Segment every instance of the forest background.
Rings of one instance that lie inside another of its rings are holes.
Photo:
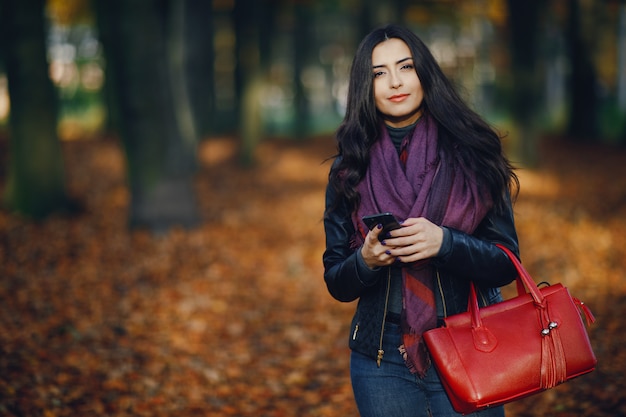
[[[356,416],[348,373],[347,331],[354,305],[334,302],[325,290],[321,269],[323,194],[331,156],[336,152],[332,135],[343,115],[350,59],[361,37],[373,28],[389,22],[405,24],[421,36],[465,98],[503,134],[506,151],[519,168],[521,191],[515,210],[523,262],[537,281],[562,282],[591,307],[599,320],[588,329],[600,364],[596,371],[546,393],[507,406],[509,416],[625,416],[625,328],[626,203],[626,1],[557,0],[333,1],[253,0],[173,1],[0,0],[0,307],[0,416],[130,415]]]

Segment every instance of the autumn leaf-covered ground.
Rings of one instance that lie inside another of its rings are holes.
[[[348,373],[347,331],[354,305],[337,303],[327,294],[322,277],[321,258],[324,242],[321,218],[328,163],[322,161],[333,153],[333,141],[325,137],[304,143],[268,141],[260,145],[257,167],[246,169],[238,167],[234,141],[216,138],[202,143],[199,156],[202,164],[196,187],[205,224],[192,231],[177,230],[155,238],[144,232],[128,232],[126,225],[128,199],[122,155],[115,140],[73,142],[64,144],[69,193],[84,205],[84,211],[70,218],[57,216],[35,224],[0,210],[0,416],[313,416],[336,417],[356,416]],[[543,147],[541,168],[519,171],[523,190],[515,207],[524,263],[536,280],[561,282],[592,308],[598,320],[589,331],[599,362],[598,370],[547,392],[507,406],[509,416],[626,416],[626,276],[626,150],[566,145],[555,140]],[[0,171],[0,192],[5,177]]]

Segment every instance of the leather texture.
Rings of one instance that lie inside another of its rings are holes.
[[[426,332],[424,337],[434,363],[441,377],[444,386],[456,411],[466,414],[490,407],[504,404],[554,387],[572,378],[588,373],[595,369],[597,363],[581,315],[581,311],[590,322],[594,321],[593,315],[580,301],[572,297],[567,289],[559,283],[539,289],[517,258],[504,246],[496,245],[508,255],[518,272],[517,285],[518,293],[517,297],[479,309],[475,289],[471,286],[467,312],[445,318],[445,326]]]

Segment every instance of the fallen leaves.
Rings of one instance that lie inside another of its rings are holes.
[[[161,238],[126,230],[128,198],[120,149],[113,140],[65,143],[69,192],[85,204],[85,212],[72,218],[54,217],[36,224],[0,211],[0,415],[15,416],[197,416],[357,416],[349,380],[348,326],[355,305],[338,303],[328,295],[322,279],[321,256],[324,244],[322,220],[324,190],[329,164],[322,162],[335,151],[331,138],[321,138],[305,142],[266,141],[259,147],[257,167],[245,169],[238,168],[235,142],[216,138],[203,143],[199,152],[202,168],[196,186],[205,223],[193,231],[174,230]],[[612,416],[626,413],[624,398],[626,355],[621,347],[625,342],[626,284],[623,275],[626,265],[626,185],[623,173],[626,152],[548,142],[543,152],[545,160],[540,170],[521,171],[522,191],[515,210],[524,263],[536,280],[560,281],[591,307],[599,320],[589,331],[600,362],[598,370],[546,393],[507,406],[509,416]]]

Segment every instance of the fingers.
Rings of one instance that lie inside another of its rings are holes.
[[[382,224],[378,224],[377,226],[370,230],[370,231],[367,236],[370,239],[374,239],[378,240],[380,235],[381,234],[383,229]]]
[[[390,236],[383,241],[383,245],[391,245],[395,247],[390,251],[390,255],[396,257],[399,261],[407,263],[434,257],[439,253],[443,240],[443,229],[428,220],[424,218],[410,218],[403,222],[403,228],[391,232]]]
[[[383,227],[379,225],[368,232],[361,253],[366,264],[371,268],[390,265],[397,260],[404,263],[414,262],[434,257],[439,253],[443,240],[443,229],[424,218],[409,218],[402,223],[403,227],[392,231],[383,236],[383,242],[378,241]]]
[[[390,252],[394,247],[387,246],[379,241],[379,237],[383,227],[379,225],[369,232],[361,249],[361,254],[367,266],[371,268],[390,265],[395,261],[395,256]]]

